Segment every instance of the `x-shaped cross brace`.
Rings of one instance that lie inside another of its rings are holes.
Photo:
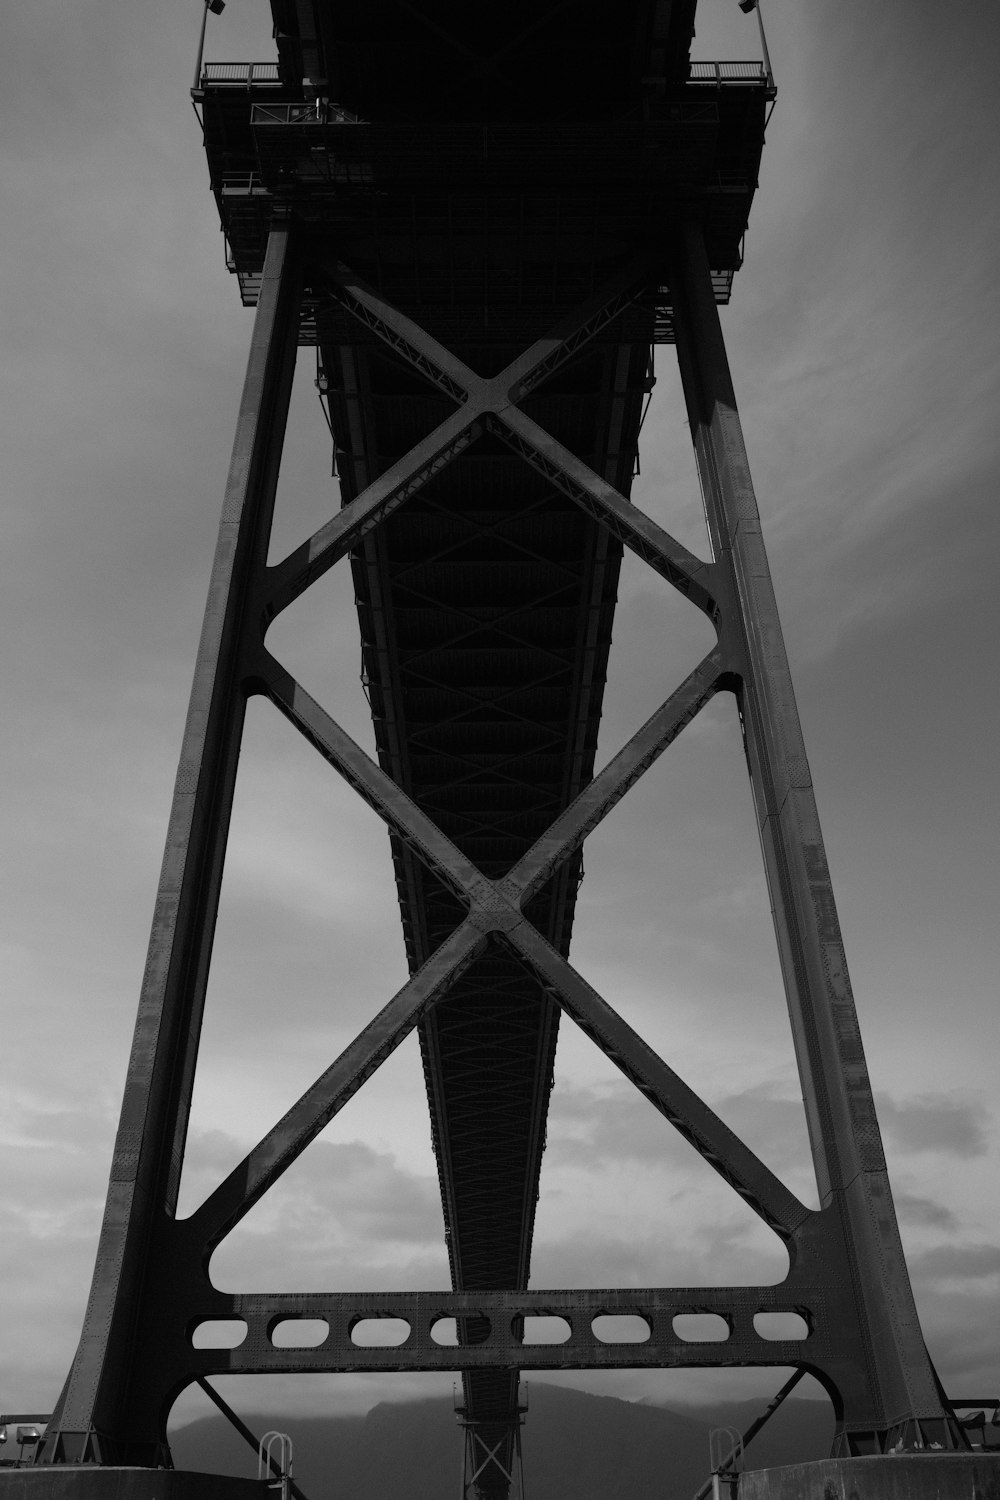
[[[480,1459],[474,1445],[473,1457],[474,1469],[472,1474],[465,1478],[465,1494],[468,1494],[472,1486],[486,1470],[493,1466],[497,1468],[510,1485],[513,1481],[513,1473],[505,1467],[499,1456],[500,1451],[507,1439],[507,1433],[503,1434],[491,1448],[478,1433],[473,1433],[474,1443],[485,1456]]]
[[[328,289],[358,320],[456,403],[455,412],[278,565],[264,570],[250,606],[261,622],[260,634],[244,644],[242,680],[274,703],[394,832],[465,904],[468,914],[446,941],[203,1203],[189,1224],[207,1252],[221,1241],[492,941],[502,942],[516,955],[547,993],[774,1230],[787,1241],[809,1212],[757,1157],[539,933],[523,915],[528,902],[737,669],[722,643],[712,650],[500,881],[489,880],[293,678],[262,644],[266,625],[485,430],[498,437],[718,623],[716,595],[723,584],[714,566],[694,556],[522,412],[516,404],[638,298],[650,280],[649,268],[635,265],[591,304],[532,346],[495,377],[482,377],[339,266],[330,271]]]

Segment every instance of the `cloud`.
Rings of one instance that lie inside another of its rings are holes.
[[[685,1155],[689,1149],[659,1111],[635,1089],[617,1081],[608,1085],[591,1087],[560,1080],[553,1097],[548,1129],[547,1160],[549,1165],[584,1166],[615,1161],[662,1162],[665,1158]]]
[[[727,1096],[718,1103],[718,1111],[727,1122],[784,1182],[793,1188],[808,1206],[817,1203],[815,1183],[804,1106],[798,1093],[790,1094],[784,1081],[766,1081]]]
[[[408,1170],[391,1153],[376,1150],[361,1141],[335,1142],[316,1140],[220,1246],[211,1260],[212,1282],[226,1290],[310,1291],[427,1288],[448,1286],[449,1276],[437,1179]],[[216,1132],[209,1151],[228,1159],[233,1152],[233,1144]]]
[[[898,1216],[901,1221],[916,1226],[949,1230],[956,1229],[958,1222],[957,1217],[950,1209],[935,1201],[915,1194],[894,1190],[893,1196]]]
[[[900,1151],[906,1153],[933,1152],[963,1158],[985,1155],[989,1148],[991,1116],[981,1103],[947,1094],[928,1093],[898,1100],[886,1095],[878,1095],[877,1106],[882,1130]]]
[[[778,1284],[788,1274],[788,1254],[772,1234],[759,1235],[752,1223],[720,1224],[704,1221],[694,1225],[688,1220],[681,1234],[671,1234],[672,1219],[642,1213],[646,1205],[637,1204],[634,1216],[617,1235],[605,1226],[586,1235],[574,1233],[553,1239],[544,1231],[537,1236],[532,1258],[530,1285],[534,1288],[627,1287],[700,1287]]]
[[[788,1271],[785,1248],[735,1192],[636,1090],[616,1078],[596,1085],[576,1084],[561,1076],[554,1091],[541,1177],[531,1281],[535,1286],[670,1285],[717,1285],[780,1281]]]
[[[551,1165],[583,1166],[629,1162],[654,1164],[686,1175],[698,1159],[692,1149],[657,1110],[633,1088],[617,1081],[599,1086],[575,1086],[561,1080],[557,1085],[550,1114],[548,1156]],[[802,1099],[789,1093],[783,1081],[761,1082],[713,1101],[713,1107],[727,1125],[808,1203],[816,1198]]]
[[[94,1144],[109,1137],[106,1103],[100,1097],[90,1100],[78,1084],[67,1081],[62,1099],[48,1100],[30,1084],[10,1083],[0,1101],[0,1149],[3,1165],[4,1189],[0,1210],[0,1276],[4,1305],[4,1338],[0,1347],[0,1382],[8,1409],[50,1410],[66,1373],[80,1329],[92,1270],[106,1187],[108,1156]]]
[[[949,1244],[935,1247],[910,1258],[910,1270],[915,1279],[978,1281],[1000,1275],[1000,1246],[993,1244]]]

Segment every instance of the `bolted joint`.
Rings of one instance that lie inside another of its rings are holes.
[[[503,895],[498,887],[485,878],[468,892],[472,903],[468,919],[481,932],[510,932],[525,920],[518,906]]]

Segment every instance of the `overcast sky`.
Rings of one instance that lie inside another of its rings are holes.
[[[996,604],[1000,414],[997,270],[1000,17],[995,1],[764,0],[779,94],[732,306],[723,315],[918,1305],[931,1351],[952,1394],[996,1390],[1000,1276],[997,979]],[[252,320],[229,274],[189,96],[201,5],[37,0],[7,9],[1,62],[3,493],[2,957],[3,1025],[0,1408],[49,1409],[75,1347],[89,1283],[199,625]],[[728,699],[703,715],[589,842],[572,961],[803,1196],[815,1196],[739,736]],[[406,977],[385,831],[266,704],[251,704],[181,1206],[190,1209]],[[536,1286],[780,1281],[785,1263],[780,1245],[567,1023],[561,1038],[532,1273]],[[448,1284],[436,1184],[415,1045],[408,1042],[214,1257],[213,1276],[228,1289],[431,1288]],[[702,616],[631,560],[625,565],[600,752],[605,760],[707,648]],[[281,619],[274,648],[357,737],[370,747],[349,578],[339,569]],[[698,551],[706,547],[672,349],[661,349],[635,499]],[[281,554],[337,506],[308,350],[302,353],[274,549]],[[244,1408],[357,1409],[383,1397],[450,1388],[450,1376],[233,1382],[227,1393]],[[567,1379],[589,1389],[674,1401],[774,1387],[781,1377],[668,1373]],[[272,58],[267,0],[232,0],[210,27],[209,58]],[[702,0],[695,57],[758,56],[756,23],[729,0]]]

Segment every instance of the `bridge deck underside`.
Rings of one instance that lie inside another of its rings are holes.
[[[497,440],[484,435],[371,536],[352,558],[367,678],[380,760],[386,769],[486,875],[497,879],[510,869],[592,775],[621,552],[606,533]],[[460,1289],[526,1286],[557,1029],[556,1009],[511,953],[495,942],[421,1026],[420,1036],[454,1283]],[[523,405],[532,417],[621,490],[629,490],[648,371],[652,314],[641,310],[628,314]],[[344,503],[448,415],[452,404],[372,344],[341,342],[322,350],[328,376]],[[464,913],[456,899],[394,839],[393,852],[409,966],[417,968],[458,924]],[[569,860],[528,908],[531,920],[562,953],[568,952],[580,866],[579,856]],[[516,1375],[481,1370],[468,1377],[467,1404],[475,1419],[508,1419],[516,1398]],[[536,335],[538,317],[521,317],[521,339],[509,344],[462,345],[454,351],[473,369],[502,369]],[[475,1341],[475,1320],[469,1320],[459,1337]]]
[[[694,29],[696,0],[547,0],[419,0],[271,0],[282,74],[286,82],[296,82],[304,76],[320,81],[338,101],[371,117],[408,120],[557,117],[613,114],[634,97],[642,78],[655,73],[682,80]]]

